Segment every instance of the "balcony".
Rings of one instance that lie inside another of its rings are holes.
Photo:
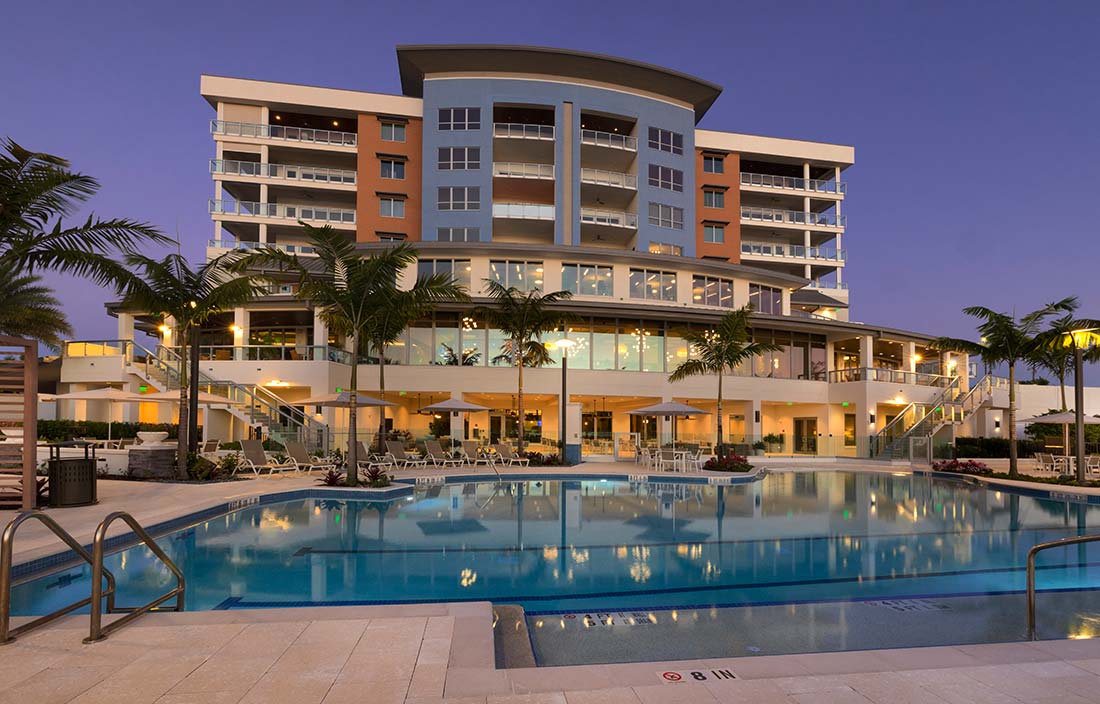
[[[314,247],[308,245],[245,241],[237,240],[224,240],[210,239],[207,244],[207,249],[226,250],[241,250],[245,251],[266,248],[273,248],[291,254],[297,254],[313,256],[317,254]]]
[[[492,218],[553,221],[555,217],[555,205],[520,203],[493,203],[492,210]]]
[[[515,123],[493,123],[493,138],[525,139],[554,141],[555,130],[554,126],[550,125]]]
[[[637,139],[631,136],[615,133],[593,130],[581,129],[581,143],[584,144],[620,150],[635,152],[637,151]]]
[[[741,206],[741,220],[746,221],[801,227],[838,229],[845,227],[846,217],[842,216],[838,217],[833,213],[820,213]]]
[[[356,185],[357,173],[353,170],[335,169],[310,166],[275,164],[245,161],[211,159],[210,164],[211,174],[217,174],[296,181],[302,182],[307,185],[313,184]]]
[[[594,185],[633,190],[637,190],[637,177],[631,174],[620,172],[588,168],[582,168],[580,174],[580,179],[582,183]]]
[[[746,173],[742,172],[740,176],[741,185],[747,187],[817,193],[844,196],[846,192],[846,183],[833,180],[822,180],[788,177],[765,174]]]
[[[347,147],[357,147],[357,137],[355,133],[273,125],[211,120],[211,133],[217,135],[271,140],[297,143],[316,144]]]
[[[587,208],[581,208],[580,215],[581,224],[588,224],[627,229],[637,229],[637,214],[623,211]]]
[[[807,289],[820,290],[828,290],[845,291],[849,289],[847,283],[839,282],[831,282],[813,281],[804,287]]]
[[[511,178],[545,180],[554,180],[554,164],[534,163],[501,162],[493,164],[493,178]]]
[[[945,387],[950,384],[952,377],[884,368],[850,368],[830,371],[828,377],[828,383],[841,383],[867,381],[895,384],[903,384],[938,387]]]
[[[264,203],[249,201],[229,201],[210,199],[209,204],[209,213],[216,215],[228,215],[232,216],[283,219],[295,221],[304,220],[347,225],[355,225],[355,210],[325,207]]]
[[[780,243],[766,243],[742,242],[741,248],[742,255],[775,258],[783,258],[842,263],[846,261],[846,250],[841,250]]]

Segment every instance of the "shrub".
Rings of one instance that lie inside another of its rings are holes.
[[[217,464],[220,472],[223,477],[229,477],[234,476],[241,466],[241,458],[239,454],[233,453],[220,458]]]
[[[37,426],[37,431],[39,439],[49,442],[65,441],[80,437],[103,439],[108,438],[108,423],[99,421],[51,420],[39,419]],[[170,439],[178,438],[178,424],[163,424],[116,422],[110,425],[110,434],[113,439],[126,439],[135,438],[138,432],[168,432]]]
[[[753,465],[743,456],[733,454],[723,457],[712,457],[703,465],[703,469],[708,471],[731,472],[747,472],[753,470]]]
[[[364,470],[359,470],[365,484],[372,488],[379,488],[388,487],[391,482],[390,476],[386,474],[384,470],[377,466],[371,466]]]
[[[1009,442],[1008,438],[988,437],[959,437],[954,441],[955,457],[970,458],[976,457],[995,458],[1007,458],[1009,454]],[[1017,440],[1018,456],[1027,457],[1044,450],[1042,443],[1030,440]]]
[[[964,460],[952,459],[933,463],[932,468],[935,471],[949,472],[966,474],[981,475],[993,475],[992,469],[984,463],[973,460]]]
[[[545,454],[535,451],[524,451],[518,455],[530,461],[530,466],[563,466],[563,462],[558,454]]]
[[[335,469],[330,469],[320,476],[318,480],[322,485],[332,487],[345,486],[345,478],[343,473]]]

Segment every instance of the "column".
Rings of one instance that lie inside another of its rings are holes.
[[[245,346],[250,338],[249,331],[250,316],[248,310],[244,308],[239,307],[233,309],[234,321],[230,328],[233,335],[234,355],[234,360],[244,360],[247,356]]]
[[[753,443],[761,439],[762,435],[762,403],[760,399],[753,399],[745,402],[745,431],[747,436],[747,442]]]
[[[825,349],[826,361],[826,371],[827,375],[835,370],[835,351],[834,342],[830,340],[827,340]]]
[[[835,245],[838,259],[838,263],[836,269],[836,280],[839,288],[843,280],[842,276],[843,268],[839,263],[839,257],[841,256],[842,246],[842,233],[837,233],[835,237]]]
[[[562,189],[561,204],[561,244],[571,246],[579,243],[579,236],[574,236],[574,229],[578,220],[573,200],[574,180],[573,146],[574,142],[574,106],[572,102],[563,102],[562,107],[562,116],[560,140],[562,147],[562,155],[560,167],[560,173],[555,174]]]
[[[803,233],[803,242],[805,249],[805,255],[807,258],[807,262],[804,266],[804,277],[808,279],[812,279],[812,268],[808,259],[812,242],[811,231],[807,229]],[[803,162],[803,172],[804,186],[808,191],[811,174],[809,162]],[[803,200],[803,208],[804,212],[810,212],[811,208],[811,197],[805,196]]]
[[[465,417],[465,413],[451,413],[450,418],[450,436],[453,443],[459,442],[465,439],[464,423]],[[452,391],[450,395],[450,399],[461,401],[463,395],[461,391]]]
[[[874,363],[873,351],[874,347],[874,337],[869,335],[860,336],[860,357],[859,366],[862,368],[874,368]]]
[[[327,354],[328,338],[328,330],[327,326],[322,319],[317,309],[313,310],[313,330],[312,343],[315,349],[312,358],[316,360],[324,361],[328,358]]]
[[[117,339],[121,340],[130,341],[134,340],[135,324],[133,314],[119,312],[118,317],[118,335]]]
[[[963,393],[969,391],[970,387],[969,362],[969,355],[960,353],[956,356],[957,366],[954,373],[959,377],[959,390]]]
[[[902,343],[902,367],[903,371],[912,372],[916,372],[916,346],[915,342],[910,341]]]

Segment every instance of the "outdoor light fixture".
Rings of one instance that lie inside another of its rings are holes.
[[[922,356],[918,353],[916,353],[912,355],[912,359],[914,363],[918,363],[922,360]]]
[[[169,334],[170,332],[170,327],[165,324],[160,324],[157,329],[163,334]]]
[[[1002,419],[998,418],[994,420],[994,431],[996,432],[1000,432],[1001,428],[1001,420]]]
[[[876,422],[876,418],[875,413],[870,413],[869,416],[869,421],[870,425],[874,426]]]
[[[234,335],[239,335],[243,333],[243,328],[235,323],[229,326],[230,331],[234,333]]]

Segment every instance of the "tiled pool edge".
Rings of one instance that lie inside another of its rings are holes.
[[[912,474],[916,476],[924,476],[958,482],[979,488],[992,488],[1033,498],[1093,505],[1100,505],[1100,491],[1092,487],[1080,487],[1068,485],[1043,485],[1055,487],[1051,489],[1039,488],[1025,479],[1011,480],[917,468],[912,468]]]

